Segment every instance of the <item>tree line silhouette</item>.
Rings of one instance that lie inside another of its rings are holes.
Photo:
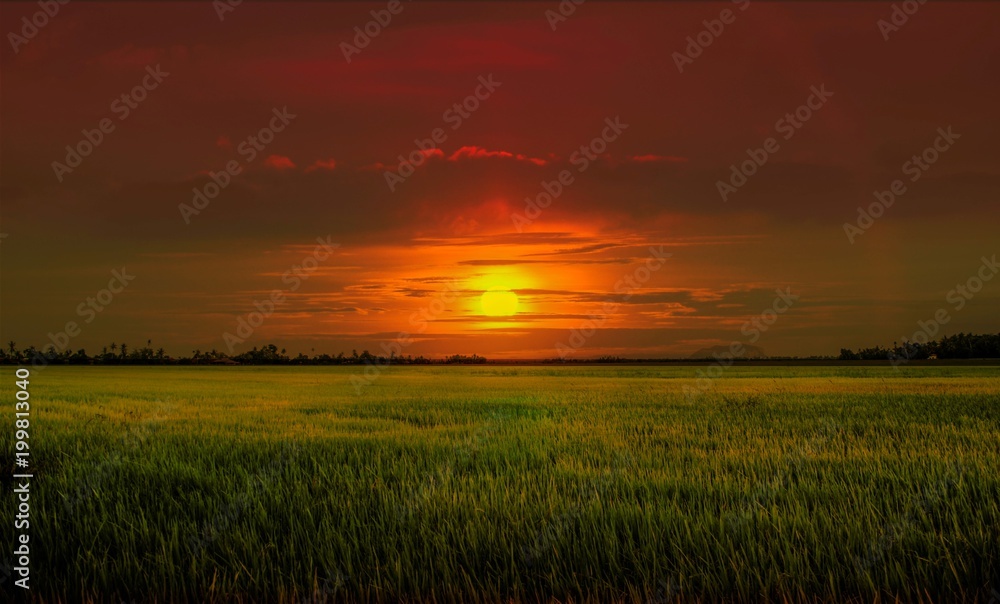
[[[1000,334],[973,334],[960,333],[952,336],[945,336],[938,340],[932,340],[922,344],[910,341],[899,344],[894,342],[891,348],[879,346],[872,348],[860,348],[856,351],[849,349],[841,349],[839,360],[894,360],[903,359],[907,360],[944,359],[973,359],[1000,358]]]
[[[301,353],[293,357],[287,355],[286,350],[273,344],[257,347],[235,356],[215,349],[209,351],[193,350],[190,356],[176,358],[167,355],[163,347],[153,350],[151,340],[147,340],[146,347],[131,348],[126,344],[113,342],[94,355],[88,355],[85,349],[57,351],[52,345],[43,350],[32,346],[19,350],[15,341],[9,341],[5,349],[0,349],[0,364],[117,365],[228,365],[235,364],[258,365],[323,365],[410,364],[478,364],[487,362],[487,358],[474,354],[470,355],[456,354],[437,359],[421,356],[376,356],[365,350],[359,354],[355,349],[350,356],[342,352],[334,356],[325,353],[311,356]]]
[[[113,342],[94,355],[90,355],[83,349],[57,351],[52,345],[42,350],[32,346],[19,350],[15,341],[9,341],[6,348],[0,348],[0,364],[117,365],[379,365],[481,364],[489,362],[487,358],[477,355],[456,354],[440,358],[430,358],[423,356],[372,355],[367,349],[360,353],[354,349],[350,355],[341,352],[334,356],[326,353],[309,356],[300,352],[294,357],[287,354],[286,349],[270,344],[235,355],[214,349],[207,351],[193,350],[189,357],[169,357],[162,347],[153,349],[151,340],[147,340],[145,347],[133,348],[124,343]],[[892,347],[879,346],[854,350],[842,348],[838,357],[806,357],[816,361],[828,360],[851,361],[864,360],[995,359],[1000,357],[1000,334],[973,334],[961,333],[921,344],[915,342],[893,343]],[[574,362],[607,363],[663,362],[673,361],[688,362],[696,359],[632,359],[610,356],[603,356],[595,359],[575,359]],[[771,360],[805,360],[798,357],[770,357]],[[547,363],[561,363],[562,359],[542,359],[534,362]]]

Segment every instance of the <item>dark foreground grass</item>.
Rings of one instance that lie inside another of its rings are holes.
[[[359,395],[349,381],[351,368],[51,368],[31,377],[32,595],[36,601],[57,602],[587,601],[988,601],[1000,592],[1000,383],[997,368],[732,367],[695,401],[684,398],[680,387],[694,384],[694,367],[390,367]],[[14,499],[6,487],[2,507],[4,536],[13,524]],[[13,427],[0,431],[4,460],[11,460]],[[13,391],[12,369],[2,384],[5,394]]]

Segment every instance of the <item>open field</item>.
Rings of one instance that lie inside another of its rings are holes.
[[[694,401],[684,398],[682,385],[695,386],[695,367],[471,367],[389,367],[358,395],[348,379],[357,368],[49,367],[31,377],[32,593],[38,601],[152,602],[475,601],[816,601],[989,601],[1000,587],[1000,374],[994,367],[731,367]],[[6,470],[1,522],[10,527],[15,507]],[[14,469],[11,424],[0,436],[6,469]],[[9,400],[15,384],[11,368],[1,385]]]

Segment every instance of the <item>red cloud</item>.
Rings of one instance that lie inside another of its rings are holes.
[[[265,160],[264,165],[267,167],[280,170],[290,169],[295,167],[295,164],[288,157],[272,154]]]
[[[514,159],[518,161],[527,161],[536,165],[543,166],[547,164],[546,160],[526,156],[522,154],[515,154],[505,151],[492,151],[481,147],[473,146],[463,146],[448,157],[448,161],[458,161],[464,159],[474,159],[497,158]]]
[[[331,158],[327,160],[316,160],[313,164],[306,168],[306,172],[311,172],[317,170],[325,170],[329,171],[335,169],[337,164],[336,159]]]
[[[633,156],[628,157],[629,161],[642,163],[657,162],[669,162],[673,163],[682,162],[687,162],[688,158],[677,156],[666,156],[651,154],[647,154],[643,155]]]
[[[224,135],[220,135],[217,139],[215,144],[219,148],[228,150],[233,148],[232,142],[228,137]]]

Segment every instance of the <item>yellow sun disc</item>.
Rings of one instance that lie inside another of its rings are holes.
[[[488,316],[509,316],[513,315],[517,312],[518,298],[514,292],[507,290],[501,290],[497,289],[484,292],[481,299],[483,313]]]

